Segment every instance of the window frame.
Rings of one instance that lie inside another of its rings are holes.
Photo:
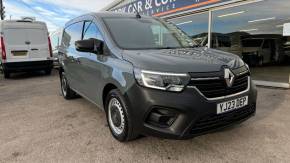
[[[68,33],[66,32],[68,28],[78,23],[82,23],[81,38],[79,39],[82,39],[83,35],[84,26],[84,22],[82,19],[81,21],[77,21],[66,26],[63,31],[62,34],[62,38],[61,45],[59,46],[63,46],[63,42],[64,44],[63,39],[64,37],[65,39],[64,35],[65,37],[65,33]],[[69,48],[68,46],[67,48]]]

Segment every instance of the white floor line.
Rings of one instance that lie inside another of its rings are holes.
[[[285,88],[289,89],[290,88],[290,84],[288,83],[273,82],[267,81],[253,80],[254,84],[258,85],[256,86],[261,86],[272,87]]]

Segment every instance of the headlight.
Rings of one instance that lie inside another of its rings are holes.
[[[187,74],[168,73],[160,72],[156,72],[143,70],[135,69],[134,71],[135,77],[139,85],[150,88],[162,90],[167,91],[177,92],[181,92],[184,88],[189,82],[190,80],[190,76]]]

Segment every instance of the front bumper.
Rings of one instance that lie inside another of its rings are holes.
[[[145,88],[137,85],[132,86],[126,95],[127,100],[128,100],[132,117],[134,123],[133,130],[137,133],[134,133],[171,139],[183,139],[190,138],[207,133],[211,132],[217,129],[223,128],[246,120],[252,116],[254,116],[256,112],[256,108],[257,92],[255,87],[251,81],[251,86],[249,90],[239,95],[217,100],[208,100],[196,90],[192,88],[186,88],[183,92],[179,93],[167,92]],[[167,109],[177,113],[175,121],[168,127],[160,126],[147,122],[148,117],[156,107],[157,108]],[[219,115],[217,115],[217,104],[223,102],[229,101],[238,98],[246,96],[249,96],[249,102],[247,106],[243,108]]]

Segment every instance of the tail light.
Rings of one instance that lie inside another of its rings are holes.
[[[6,52],[4,40],[3,36],[1,36],[1,45],[0,43],[1,47],[1,55],[3,60],[6,60]]]
[[[50,37],[48,37],[48,41],[49,51],[50,57],[54,57],[52,55],[52,48],[51,41]]]

